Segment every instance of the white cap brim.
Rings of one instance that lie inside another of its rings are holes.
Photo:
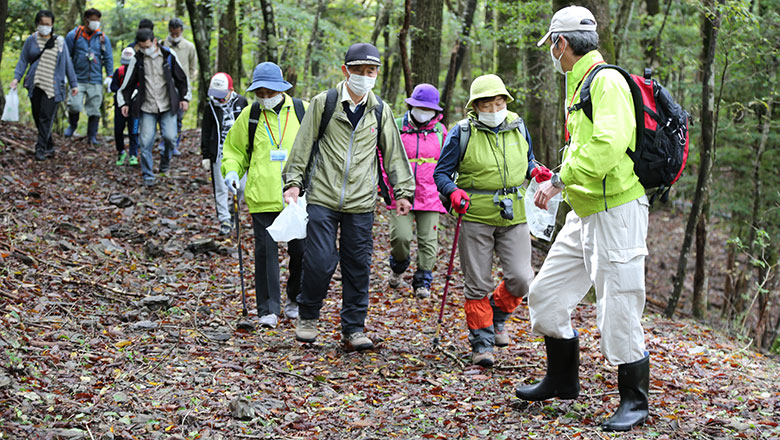
[[[544,36],[537,44],[537,47],[539,47],[543,45],[550,37],[552,33],[552,32],[550,29]]]

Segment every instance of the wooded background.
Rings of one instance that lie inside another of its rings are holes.
[[[777,75],[780,40],[780,0],[584,0],[577,3],[589,8],[599,21],[600,49],[605,58],[638,73],[651,66],[655,76],[693,116],[689,165],[672,192],[670,205],[653,209],[682,209],[689,214],[678,260],[667,263],[678,268],[663,299],[669,317],[681,308],[701,319],[719,322],[751,340],[755,348],[779,350],[780,310],[778,290],[777,261],[780,248],[780,156],[778,146]],[[199,56],[199,78],[192,79],[197,90],[205,90],[214,71],[230,72],[239,93],[247,87],[254,65],[265,60],[277,62],[295,88],[289,93],[306,99],[338,82],[345,49],[354,42],[374,42],[384,57],[376,92],[399,113],[406,108],[402,102],[417,83],[426,82],[439,86],[448,126],[462,117],[471,79],[481,74],[495,73],[502,77],[516,100],[509,107],[524,117],[532,135],[537,159],[552,169],[559,163],[563,120],[563,77],[553,72],[547,48],[534,46],[548,26],[552,12],[573,2],[567,1],[404,0],[348,1],[308,0],[271,1],[223,0],[130,1],[0,0],[0,79],[4,96],[25,38],[34,30],[33,18],[38,9],[51,9],[56,16],[55,33],[63,35],[79,23],[87,6],[103,11],[102,27],[114,44],[115,66],[119,65],[119,51],[132,41],[140,18],[153,19],[157,37],[166,37],[168,20],[174,16],[185,19],[185,37],[195,43]],[[707,240],[713,227],[721,228],[730,239],[726,243]],[[198,126],[198,112],[188,111],[184,128]],[[725,256],[725,267],[712,267],[713,255]],[[694,271],[693,284],[686,283],[686,273]],[[21,98],[23,113],[30,104]],[[713,285],[714,274],[724,285]]]

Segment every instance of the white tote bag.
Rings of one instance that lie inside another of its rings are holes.
[[[9,93],[5,96],[5,106],[3,110],[2,117],[2,121],[19,122],[19,100],[18,96],[17,89],[10,89]]]

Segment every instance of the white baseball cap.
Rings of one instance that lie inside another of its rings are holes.
[[[549,29],[542,39],[536,44],[541,47],[553,33],[576,31],[597,31],[597,26],[596,21],[594,16],[587,8],[579,6],[569,6],[559,10],[553,15]]]
[[[129,64],[131,59],[135,54],[136,53],[134,49],[129,47],[125,47],[121,53],[120,63],[123,64]]]
[[[208,91],[208,95],[219,99],[224,99],[233,89],[233,83],[232,78],[228,73],[218,72],[211,78]]]

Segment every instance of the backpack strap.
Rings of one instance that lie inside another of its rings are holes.
[[[261,113],[261,110],[259,102],[254,102],[250,109],[249,118],[248,133],[249,137],[248,142],[247,153],[249,160],[248,160],[251,164],[251,158],[254,146],[255,137],[257,129],[259,122],[259,117]]]
[[[375,116],[378,125],[377,132],[377,144],[376,142],[377,153],[376,157],[379,187],[380,194],[388,206],[392,204],[392,200],[389,189],[384,180],[382,162],[379,156],[382,134],[382,120],[384,105],[383,100],[377,96],[378,105],[374,108]]]
[[[466,118],[461,120],[456,124],[459,126],[460,130],[459,151],[460,149],[459,163],[464,158],[467,147],[470,139],[471,131],[471,125],[469,120]]]
[[[317,136],[314,141],[308,162],[305,170],[302,184],[303,186],[302,190],[305,191],[309,187],[312,172],[318,157],[319,147],[319,143],[324,134],[329,123],[334,113],[338,98],[338,91],[335,87],[327,91],[324,107],[319,126]]]
[[[436,133],[439,143],[439,147],[442,148],[444,140],[443,136],[444,126],[441,122],[437,122],[435,126],[434,130]]]
[[[297,98],[292,98],[293,105],[295,113],[299,123],[300,124],[305,114],[305,111],[302,100]]]

